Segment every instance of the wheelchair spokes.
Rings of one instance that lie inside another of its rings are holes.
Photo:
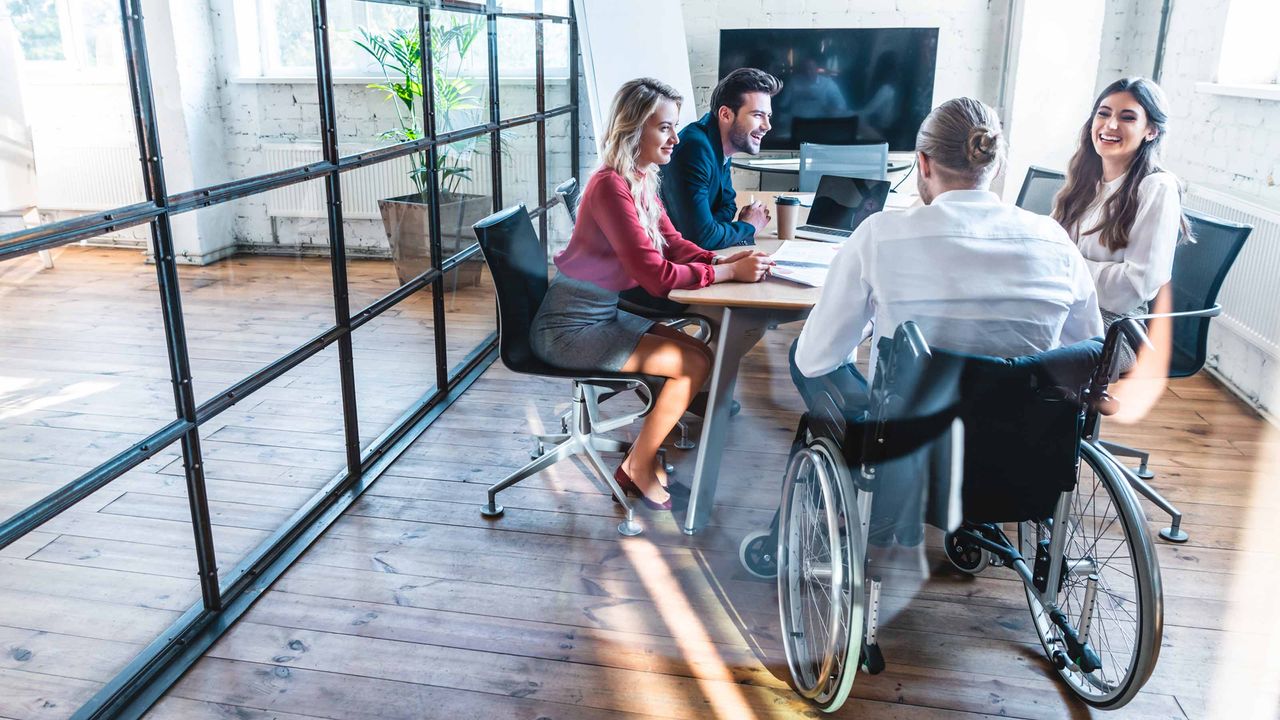
[[[1028,601],[1041,642],[1068,686],[1087,702],[1102,707],[1117,707],[1128,701],[1145,682],[1156,662],[1160,639],[1159,575],[1143,519],[1127,485],[1111,464],[1088,443],[1084,443],[1077,487],[1060,506],[1054,522],[1026,522],[1019,525],[1019,551],[1029,560],[1036,558],[1036,584],[1027,588]],[[1057,544],[1062,548],[1062,560],[1056,578],[1044,573],[1046,547]],[[1062,612],[1055,623],[1054,610]],[[1083,645],[1092,655],[1080,652]]]

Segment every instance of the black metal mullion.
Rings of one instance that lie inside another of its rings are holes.
[[[219,610],[222,605],[218,579],[216,557],[206,490],[194,394],[171,227],[167,213],[162,213],[151,222],[154,254],[176,410],[179,419],[191,424],[181,438],[187,491],[192,521],[198,571],[204,607],[209,610]],[[167,197],[160,143],[140,0],[121,0],[126,60],[147,199],[164,209]]]
[[[360,443],[357,398],[354,374],[353,341],[351,330],[340,176],[336,168],[325,176],[333,300],[336,327],[342,332],[337,339],[341,395],[343,407],[344,433],[347,467],[350,481],[358,481],[360,474]],[[339,159],[336,124],[336,111],[329,49],[327,3],[323,0],[312,0],[315,52],[323,152],[325,160],[336,167]]]
[[[144,202],[103,212],[94,213],[0,235],[0,261],[46,249],[50,249],[82,239],[88,239],[106,233],[148,223],[163,211],[154,202]]]
[[[535,20],[535,67],[536,111],[539,117],[536,128],[537,138],[537,162],[538,202],[539,208],[546,207],[548,200],[546,191],[547,183],[546,140],[546,122],[543,117],[546,108],[545,87],[545,51],[544,20]],[[543,213],[539,218],[539,235],[545,256],[549,241],[547,216]]]
[[[569,27],[569,34],[570,46],[569,50],[570,100],[570,155],[572,173],[576,178],[580,173],[579,110],[578,56],[579,52],[578,31],[574,4],[570,2],[569,11],[570,20]]]
[[[443,298],[444,287],[443,254],[441,235],[441,222],[439,210],[441,197],[439,170],[439,146],[438,142],[427,147],[428,185],[428,220],[431,266],[438,271],[431,284],[432,294],[434,345],[437,395],[444,392],[448,384],[447,344],[445,310]],[[419,8],[419,28],[421,40],[421,67],[424,102],[424,137],[436,138],[434,67],[434,42],[430,31],[432,19],[428,8]]]
[[[501,122],[498,53],[497,15],[494,11],[486,14],[488,33],[487,44],[490,99],[490,124]],[[491,132],[490,153],[492,188],[492,208],[495,213],[503,207],[501,152],[501,132],[496,125]]]

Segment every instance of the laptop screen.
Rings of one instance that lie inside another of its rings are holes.
[[[883,209],[891,186],[887,181],[829,175],[823,175],[820,179],[807,221],[811,225],[852,231],[869,216]]]

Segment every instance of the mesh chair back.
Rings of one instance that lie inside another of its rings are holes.
[[[873,180],[887,180],[888,143],[865,145],[824,145],[812,143],[802,143],[800,147],[799,192],[815,192],[822,175],[831,175],[863,178]]]
[[[524,204],[493,214],[476,223],[473,228],[494,282],[498,307],[500,356],[506,366],[514,372],[540,373],[546,366],[534,356],[529,339],[532,321],[546,294],[549,286],[546,256]]]
[[[572,221],[576,223],[578,206],[581,198],[581,193],[577,178],[572,177],[557,186],[554,191],[561,200],[568,211]]]
[[[1016,206],[1044,216],[1052,213],[1054,197],[1065,183],[1065,173],[1035,166],[1030,166],[1025,177],[1016,202]]]
[[[1213,306],[1223,282],[1253,227],[1219,219],[1187,209],[1186,213],[1195,242],[1184,242],[1176,248],[1171,280],[1172,312],[1203,310]],[[1174,318],[1173,323],[1173,349],[1169,372],[1169,377],[1186,377],[1194,374],[1202,368],[1206,360],[1208,331],[1211,318]]]

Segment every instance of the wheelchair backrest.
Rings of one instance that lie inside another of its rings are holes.
[[[891,338],[881,339],[880,363],[871,395],[873,423],[868,431],[877,434],[866,442],[889,448],[915,443],[927,418],[945,417],[947,408],[964,423],[962,510],[966,520],[974,522],[1018,521],[1051,516],[1059,494],[1075,486],[1084,412],[1079,398],[1101,356],[1101,342],[1093,340],[1033,356],[1009,358],[969,355],[928,347],[915,324],[907,321]],[[915,419],[917,438],[909,436]]]

